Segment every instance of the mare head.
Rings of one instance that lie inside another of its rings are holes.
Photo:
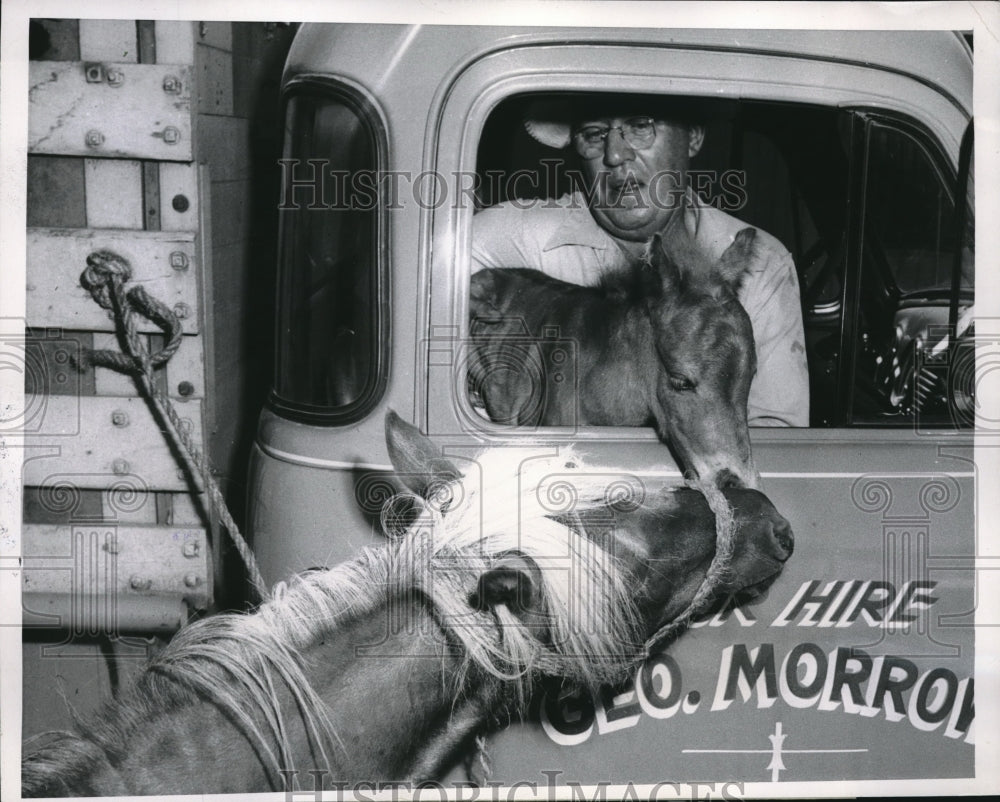
[[[719,260],[713,263],[694,245],[683,223],[672,222],[663,238],[656,234],[649,242],[647,264],[642,268],[655,349],[660,363],[652,406],[658,435],[672,447],[682,467],[719,487],[759,487],[759,476],[752,460],[747,420],[747,403],[751,380],[756,370],[756,354],[751,322],[736,293],[750,264],[756,232],[752,227],[741,230]]]
[[[522,662],[505,669],[519,676],[553,674],[591,685],[612,681],[657,646],[666,630],[674,635],[712,603],[737,595],[742,600],[756,595],[776,579],[793,550],[792,527],[762,492],[748,488],[720,488],[702,479],[691,486],[650,485],[616,468],[587,465],[572,451],[526,454],[524,449],[497,447],[480,453],[465,472],[414,427],[389,412],[387,423],[388,452],[399,477],[428,507],[441,511],[444,530],[477,531],[492,554],[469,598],[474,606],[490,601],[503,638],[516,632],[515,622],[529,638],[515,650]],[[579,561],[585,552],[598,559],[581,573]],[[595,640],[579,641],[582,632]]]

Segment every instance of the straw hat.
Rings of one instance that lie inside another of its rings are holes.
[[[564,99],[555,100],[533,100],[527,106],[524,113],[524,127],[530,136],[542,144],[555,149],[563,149],[571,143],[572,123],[579,110],[580,103]]]

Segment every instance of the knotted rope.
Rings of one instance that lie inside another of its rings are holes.
[[[80,282],[98,304],[113,314],[124,352],[85,349],[79,361],[79,366],[89,365],[104,367],[134,376],[166,425],[166,431],[185,460],[189,474],[200,478],[202,486],[230,536],[248,572],[251,583],[261,601],[269,598],[268,590],[249,546],[231,515],[205,456],[200,452],[167,396],[156,387],[153,370],[167,363],[182,342],[182,325],[170,308],[147,293],[142,285],[133,286],[126,294],[124,286],[132,278],[132,268],[127,260],[111,251],[101,250],[89,255]],[[137,329],[137,315],[141,315],[162,329],[167,338],[166,344],[158,351],[150,353]]]

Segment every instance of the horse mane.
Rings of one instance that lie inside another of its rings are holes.
[[[572,500],[571,509],[581,511],[608,503],[607,482],[577,468],[576,457],[549,453],[525,457],[524,451],[499,448],[483,452],[464,475],[440,489],[404,533],[392,533],[386,545],[366,548],[355,559],[328,570],[310,571],[276,586],[273,596],[252,614],[225,613],[185,626],[153,660],[126,697],[112,702],[104,717],[77,726],[92,743],[68,734],[56,745],[57,756],[28,757],[24,767],[25,788],[48,789],[66,783],[70,768],[92,768],[102,751],[113,764],[125,751],[130,735],[147,723],[151,714],[189,703],[195,696],[210,700],[252,739],[278,788],[282,769],[294,769],[276,692],[280,682],[290,690],[320,759],[329,763],[327,749],[337,747],[337,734],[303,669],[303,652],[337,629],[338,623],[375,610],[404,595],[422,594],[442,628],[462,646],[464,661],[456,694],[464,693],[471,678],[507,687],[517,713],[523,713],[529,687],[542,675],[553,675],[590,687],[617,680],[643,655],[638,616],[615,558],[584,535],[554,519]],[[480,577],[503,555],[516,550],[539,565],[551,636],[544,642],[505,606],[480,611],[469,604]],[[397,497],[382,508],[389,511]]]
[[[642,304],[652,298],[662,298],[663,294],[660,277],[650,263],[648,253],[641,259],[631,260],[624,266],[602,272],[595,287],[601,296],[615,303],[630,306]],[[738,300],[737,286],[727,283],[712,270],[699,265],[678,263],[678,269],[681,280],[680,286],[693,297],[703,297],[724,305]],[[670,295],[667,300],[673,300],[678,296]]]
[[[631,259],[626,265],[613,269],[603,271],[599,277],[596,286],[604,297],[612,301],[629,305],[640,303],[649,298],[652,292],[660,293],[659,280],[651,269],[646,259],[639,260]]]

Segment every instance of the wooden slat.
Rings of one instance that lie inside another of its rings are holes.
[[[29,325],[106,332],[115,332],[115,324],[80,284],[80,276],[86,266],[87,256],[97,250],[108,249],[129,260],[133,270],[132,283],[141,282],[148,293],[172,309],[181,303],[187,306],[187,316],[181,321],[185,334],[199,331],[200,303],[197,278],[198,266],[194,235],[190,233],[34,228],[27,232],[27,312]],[[145,319],[139,319],[138,328],[140,332],[160,333],[161,329]],[[182,254],[188,263],[187,269],[175,269],[171,264],[171,254]]]
[[[110,69],[122,75],[121,85],[113,86],[106,79],[88,83],[85,62],[38,61],[30,63],[29,120],[29,152],[67,155],[144,158],[171,161],[191,161],[192,155],[191,67],[182,65],[103,63],[104,74]],[[175,94],[164,90],[164,82],[169,75],[179,80],[180,92]],[[176,131],[176,141],[171,145],[168,127]]]
[[[157,494],[152,492],[135,493],[128,489],[110,489],[101,490],[102,518],[106,521],[113,521],[119,524],[140,525],[157,525]]]
[[[138,391],[135,379],[129,375],[107,368],[97,367],[93,370],[94,394],[100,396],[126,396],[136,395]],[[120,351],[121,347],[115,333],[93,332],[93,348],[101,350]],[[149,337],[145,336],[143,340],[145,346],[149,348]]]
[[[96,523],[68,525],[25,525],[22,532],[23,567],[23,602],[26,625],[48,625],[85,634],[104,632],[174,630],[185,622],[188,608],[205,609],[211,603],[212,583],[207,536],[202,528],[123,525]]]
[[[248,118],[202,115],[199,119],[199,160],[209,165],[211,170],[211,180],[215,183],[250,179],[252,175],[251,140],[251,122]]]
[[[175,526],[196,526],[203,524],[204,507],[195,501],[205,499],[201,496],[195,497],[190,494],[176,493],[169,496],[172,502],[171,523]]]
[[[149,20],[137,20],[136,25],[137,55],[137,61],[140,63],[152,64],[157,63],[156,50],[155,21]]]
[[[202,114],[225,115],[233,115],[234,105],[233,58],[231,52],[202,45],[196,48],[195,58],[199,77],[199,90],[197,98],[197,111]]]
[[[105,20],[81,19],[79,25],[80,58],[84,61],[136,62],[138,58],[137,35],[136,22],[131,20],[103,19]]]
[[[196,400],[205,396],[204,361],[204,339],[200,336],[185,336],[178,350],[166,365],[166,391],[172,398],[184,400]]]
[[[45,399],[38,430],[46,434],[27,437],[28,448],[44,446],[55,454],[25,459],[22,482],[29,486],[49,486],[58,476],[73,475],[75,486],[100,489],[112,487],[121,482],[131,483],[141,492],[153,490],[187,491],[189,487],[163,433],[144,399],[137,397],[90,397],[52,396]],[[203,439],[201,402],[192,401],[176,405],[179,416],[188,421],[196,444],[201,450]],[[115,425],[116,420],[125,425]]]
[[[219,208],[226,210],[225,214],[217,216],[214,229],[213,248],[218,249],[222,247],[249,242],[253,237],[251,198],[252,187],[250,179],[236,181],[214,182],[212,187],[213,199]]]
[[[76,488],[73,476],[53,477],[51,485],[44,487],[26,487],[22,488],[23,524],[68,524],[75,520],[101,520],[104,516],[102,501],[102,491]]]
[[[144,228],[142,162],[129,160],[84,159],[87,228],[133,229],[140,230]]]
[[[86,350],[94,347],[93,336],[91,332],[71,331],[46,327],[29,327],[25,330],[24,355],[26,369],[24,373],[24,390],[26,399],[31,399],[26,406],[34,406],[36,396],[49,395],[93,395],[95,391],[94,375],[88,372],[82,373],[73,368],[73,362]],[[14,346],[5,344],[8,355]]]
[[[84,160],[72,157],[38,156],[29,156],[27,162],[27,225],[35,227],[47,226],[70,227],[83,227],[87,226],[85,193]]]
[[[233,50],[233,36],[232,29],[233,25],[231,22],[219,21],[214,22],[204,21],[198,24],[198,42],[203,45],[229,52]]]
[[[146,160],[141,163],[141,183],[143,199],[142,209],[143,221],[143,229],[151,231],[161,231],[160,168],[160,162]]]
[[[155,22],[156,61],[160,64],[194,64],[195,30],[196,23],[188,21],[162,21]]]
[[[177,401],[197,400],[205,397],[204,374],[203,338],[199,336],[185,336],[179,348],[163,369],[166,373],[166,393]],[[131,377],[110,369],[98,367],[95,371],[94,381],[95,387],[94,394],[104,396],[127,396],[136,393],[135,381]],[[116,335],[108,333],[94,333],[92,346],[96,349],[120,350]]]
[[[159,185],[160,199],[160,228],[164,231],[194,231],[198,229],[198,206],[199,202],[198,181],[198,168],[197,164],[163,163],[160,167]]]

